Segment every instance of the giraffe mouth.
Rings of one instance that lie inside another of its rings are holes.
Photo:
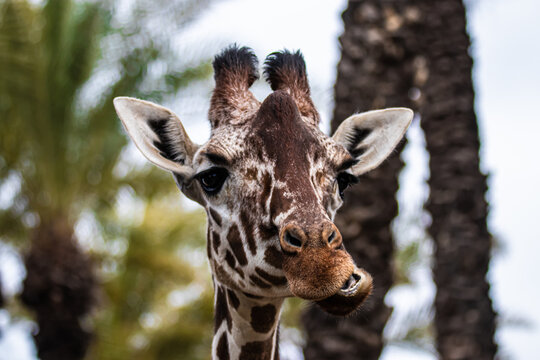
[[[317,301],[316,302],[323,310],[330,314],[340,316],[346,316],[356,311],[365,301],[369,296],[372,290],[372,279],[369,273],[368,273],[362,269],[355,267],[354,271],[344,283],[337,293],[325,299]]]
[[[369,293],[371,289],[372,283],[371,277],[368,273],[361,269],[355,267],[353,272],[345,282],[340,289],[337,294],[346,297],[352,297],[356,296],[360,292]]]
[[[354,272],[351,275],[342,286],[339,291],[341,295],[346,296],[351,296],[355,294],[359,287],[362,280],[362,276],[361,275]]]

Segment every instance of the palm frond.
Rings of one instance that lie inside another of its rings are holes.
[[[67,43],[68,55],[66,67],[67,75],[69,82],[68,86],[74,96],[83,84],[87,81],[91,74],[98,54],[96,47],[100,34],[102,22],[100,10],[96,4],[84,4],[81,13],[75,19],[70,27]]]

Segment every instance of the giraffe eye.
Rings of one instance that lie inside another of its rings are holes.
[[[349,173],[343,172],[337,175],[337,181],[340,198],[344,199],[344,191],[352,184],[358,183],[358,179],[353,175]]]
[[[198,179],[204,191],[209,195],[213,195],[218,193],[222,187],[229,174],[227,170],[223,168],[213,167],[197,175],[197,179]]]

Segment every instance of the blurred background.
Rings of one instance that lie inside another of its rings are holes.
[[[537,284],[540,244],[538,179],[540,175],[536,138],[540,132],[540,119],[533,106],[540,100],[539,3],[535,0],[439,0],[344,0],[336,1],[160,0],[150,1],[0,0],[0,360],[59,359],[209,359],[212,333],[213,291],[205,253],[205,213],[177,191],[171,176],[146,163],[124,133],[111,104],[115,96],[133,96],[158,102],[176,111],[194,142],[203,143],[210,136],[206,115],[213,86],[211,60],[216,53],[233,42],[253,48],[261,62],[268,53],[285,48],[303,51],[314,101],[321,114],[323,130],[328,133],[353,112],[391,106],[409,106],[417,114],[405,142],[381,168],[367,175],[349,193],[336,221],[356,262],[375,275],[375,294],[362,312],[347,319],[330,318],[300,299],[287,299],[281,326],[281,359],[491,359],[533,359],[540,351],[540,288]],[[253,91],[260,101],[271,92],[261,79],[254,84]]]

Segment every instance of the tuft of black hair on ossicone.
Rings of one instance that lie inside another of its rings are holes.
[[[299,85],[303,87],[307,85],[306,65],[302,53],[298,50],[294,52],[285,49],[285,50],[274,52],[268,55],[264,63],[264,75],[266,80],[270,85],[273,91],[274,90],[280,89],[284,84],[285,86],[294,79],[299,82]]]
[[[235,43],[224,49],[222,52],[215,56],[213,63],[214,73],[214,77],[216,81],[225,76],[229,72],[242,76],[246,76],[248,87],[252,85],[254,81],[259,78],[258,65],[258,60],[252,49],[244,46],[240,47]]]

